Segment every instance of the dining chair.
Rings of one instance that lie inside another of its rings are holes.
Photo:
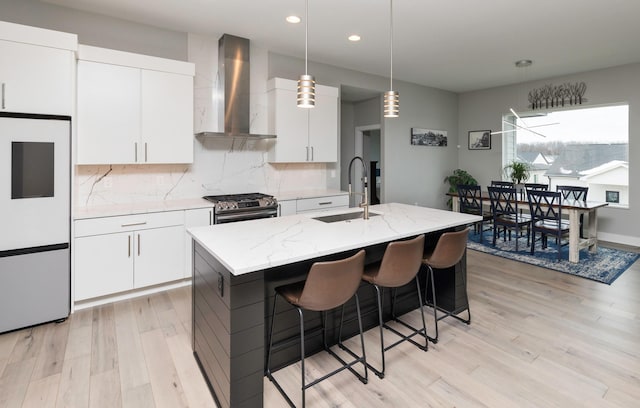
[[[369,368],[380,378],[384,378],[385,372],[385,352],[403,342],[408,341],[424,351],[428,350],[428,339],[419,279],[418,274],[422,263],[424,248],[425,236],[422,234],[412,239],[392,242],[387,245],[382,260],[378,263],[366,265],[362,279],[372,285],[375,289],[377,297],[377,306],[380,334],[381,366],[380,370],[367,363]],[[410,283],[415,280],[419,305],[421,316],[422,328],[416,328],[397,317],[395,313],[395,308],[397,289]],[[392,320],[412,331],[407,336],[385,323],[382,318],[382,291],[385,287],[393,289],[391,309]],[[385,347],[384,328],[400,337],[400,339]],[[425,345],[420,344],[413,339],[414,335],[424,337]]]
[[[357,293],[361,281],[364,268],[365,250],[361,250],[354,255],[342,260],[313,263],[308,273],[306,280],[285,285],[275,288],[275,292],[269,337],[269,347],[267,361],[266,375],[293,408],[295,405],[274,377],[271,370],[271,359],[272,351],[276,348],[290,345],[286,340],[279,344],[273,345],[273,334],[276,317],[276,307],[278,296],[297,309],[299,317],[300,333],[301,376],[302,408],[305,406],[305,390],[337,373],[347,369],[353,373],[365,385],[368,381],[368,376],[359,300]],[[304,310],[321,312],[323,349],[341,363],[340,367],[325,375],[307,384],[305,370],[305,337]],[[360,338],[362,350],[362,355],[358,356],[342,344],[342,321],[344,317],[344,304],[355,297],[355,299]],[[329,348],[326,339],[326,317],[327,311],[342,306],[340,330],[337,344],[355,358],[350,362],[346,362]],[[364,376],[354,370],[352,366],[361,362],[364,366]]]
[[[536,191],[532,190],[528,192],[528,201],[530,212],[532,218],[531,225],[531,233],[532,233],[530,253],[534,256],[536,240],[536,233],[540,231],[542,248],[547,248],[547,235],[555,236],[558,250],[557,256],[559,261],[561,258],[562,237],[569,234],[569,225],[568,221],[562,219],[562,207],[561,205],[562,197],[560,192],[544,191]]]
[[[463,184],[457,186],[457,190],[459,199],[460,212],[481,216],[482,220],[478,222],[474,223],[474,232],[480,234],[480,242],[483,243],[484,223],[492,220],[492,212],[484,209],[483,198],[481,194],[481,186],[477,185],[461,185]]]
[[[548,184],[536,183],[524,183],[525,190],[547,191],[549,190],[549,186]]]
[[[560,185],[556,187],[556,191],[561,192],[563,200],[579,201],[586,202],[588,193],[588,187],[578,186],[574,186]],[[584,238],[583,230],[584,218],[584,214],[580,214],[579,222],[580,226],[580,238]]]
[[[529,245],[530,229],[531,217],[520,212],[518,208],[518,200],[516,187],[501,187],[489,186],[488,189],[491,205],[492,219],[494,228],[493,233],[493,244],[495,247],[497,237],[499,233],[498,227],[502,226],[504,235],[503,239],[506,240],[506,231],[509,230],[509,239],[511,239],[511,230],[515,230],[515,248],[518,252],[518,240],[523,230],[527,229],[527,245]]]
[[[492,180],[490,185],[496,187],[515,187],[515,183],[510,181],[504,181]]]

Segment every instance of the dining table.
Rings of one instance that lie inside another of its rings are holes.
[[[598,241],[597,236],[597,210],[608,205],[608,203],[599,201],[565,199],[561,201],[561,212],[568,212],[569,222],[569,262],[575,263],[579,263],[580,258],[579,253],[582,248],[587,248],[590,253],[597,252]],[[452,211],[460,212],[460,205],[457,192],[450,192],[446,194],[452,198]],[[581,213],[587,215],[587,224],[583,230],[586,234],[585,238],[580,236],[580,217]],[[481,193],[483,204],[490,205],[490,201],[488,192],[484,191]],[[521,196],[517,200],[519,205],[525,205],[528,209],[528,200]]]

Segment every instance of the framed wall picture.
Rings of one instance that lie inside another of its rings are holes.
[[[447,146],[447,131],[439,130],[434,130],[422,128],[411,128],[411,145],[434,146]]]
[[[473,131],[468,131],[468,146],[469,150],[487,150],[491,149],[491,130],[477,130]]]
[[[606,190],[605,197],[606,195],[606,202],[611,203],[619,203],[620,201],[620,195],[619,191],[614,191]]]

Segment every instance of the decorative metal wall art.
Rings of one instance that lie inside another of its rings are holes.
[[[583,82],[577,82],[575,83],[566,83],[559,85],[555,85],[547,84],[542,87],[531,90],[528,94],[529,107],[532,109],[546,109],[554,107],[562,107],[566,104],[571,105],[578,105],[587,101],[584,97],[586,90],[586,84]]]

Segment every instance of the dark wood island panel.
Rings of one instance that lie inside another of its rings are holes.
[[[193,326],[192,324],[194,354],[216,400],[221,407],[261,407],[263,398],[264,352],[264,286],[263,275],[260,271],[240,276],[234,276],[199,244],[194,241],[193,299]]]

